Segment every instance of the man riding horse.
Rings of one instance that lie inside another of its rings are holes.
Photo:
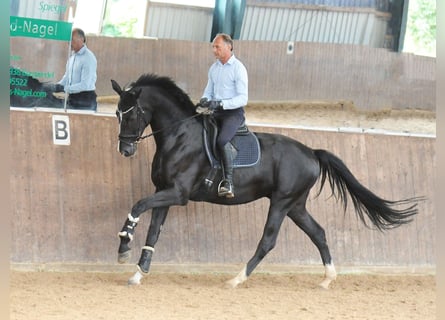
[[[212,43],[213,52],[217,60],[210,67],[208,73],[208,81],[202,97],[197,105],[196,112],[206,114],[212,114],[218,125],[219,131],[216,143],[223,171],[223,179],[218,188],[218,195],[221,197],[234,198],[233,173],[233,161],[236,157],[237,151],[231,142],[236,133],[238,128],[245,123],[244,108],[248,100],[248,77],[246,67],[233,55],[233,42],[230,36],[222,33],[216,35]]]

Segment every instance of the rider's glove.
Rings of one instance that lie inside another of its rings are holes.
[[[204,97],[200,99],[200,100],[196,106],[196,112],[200,114],[209,115],[213,113],[214,112],[207,107],[208,99]]]
[[[64,87],[63,85],[56,83],[58,84],[55,84],[54,88],[54,92],[64,92]]]
[[[207,108],[213,111],[218,110],[223,110],[223,105],[221,100],[212,100],[207,102],[206,101],[205,105]]]

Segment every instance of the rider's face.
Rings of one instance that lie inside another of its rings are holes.
[[[218,37],[213,41],[212,46],[213,52],[216,59],[220,60],[222,63],[226,63],[229,58],[230,58],[231,54],[231,48],[229,44],[225,43],[221,37]]]

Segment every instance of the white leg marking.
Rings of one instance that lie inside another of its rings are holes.
[[[334,264],[332,263],[330,264],[326,264],[325,267],[325,279],[319,284],[322,288],[327,289],[328,289],[331,282],[335,280],[337,275]]]
[[[128,280],[128,285],[140,285],[140,282],[143,277],[142,273],[141,273],[138,269],[135,274]]]
[[[226,282],[230,287],[235,288],[240,284],[247,280],[246,270],[246,266],[245,266],[238,275],[234,278]]]

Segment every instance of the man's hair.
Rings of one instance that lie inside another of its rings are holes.
[[[230,35],[223,33],[217,33],[214,39],[218,38],[218,37],[222,38],[223,41],[230,46],[231,52],[233,49],[233,41]]]
[[[83,30],[79,28],[74,28],[73,31],[73,33],[75,33],[80,37],[82,38],[84,43],[86,43],[86,38],[85,34]]]

